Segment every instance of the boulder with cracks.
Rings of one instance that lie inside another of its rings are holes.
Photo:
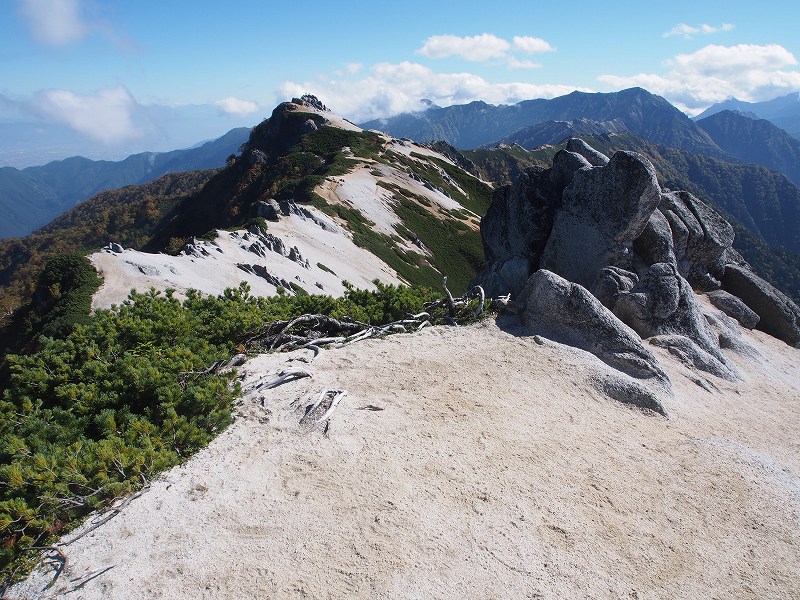
[[[554,273],[541,269],[531,276],[517,302],[522,308],[520,313],[524,327],[532,333],[590,352],[608,365],[634,379],[653,384],[662,392],[670,390],[669,380],[651,352],[645,348],[637,334],[617,318],[583,287],[575,283],[570,282]],[[632,403],[664,413],[658,394],[650,390],[629,398]]]

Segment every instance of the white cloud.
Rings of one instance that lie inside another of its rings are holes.
[[[351,74],[355,74],[361,71],[362,70],[364,65],[360,63],[350,63],[346,65],[345,69],[347,73]]]
[[[540,38],[525,36],[514,36],[513,41],[514,47],[520,51],[527,54],[536,54],[556,51],[547,41]]]
[[[79,0],[21,0],[19,4],[19,12],[27,24],[34,39],[39,43],[51,46],[63,46],[83,39],[91,29],[81,13],[81,5]]]
[[[365,76],[357,80],[342,80],[324,79],[308,82],[286,81],[280,89],[282,100],[305,93],[313,93],[335,112],[357,122],[391,116],[402,112],[422,110],[421,99],[429,99],[442,106],[481,100],[495,104],[506,104],[534,98],[550,98],[575,91],[576,87],[557,84],[540,85],[522,82],[492,83],[473,73],[436,73],[419,63],[403,62],[399,63],[379,63],[368,70]],[[585,88],[577,88],[583,91],[592,91]]]
[[[109,89],[102,90],[94,94],[78,94],[65,90],[47,90],[37,93],[32,105],[31,110],[41,118],[53,122],[64,124],[93,139],[109,144],[135,139],[141,135],[134,122],[134,115],[139,105],[123,86]]]
[[[684,23],[680,23],[663,34],[662,37],[668,37],[679,36],[689,40],[698,34],[702,34],[706,35],[721,32],[731,31],[735,26],[729,23],[724,23],[718,26],[703,24],[699,26],[692,26]]]
[[[243,116],[257,111],[259,107],[255,102],[243,100],[230,96],[212,103],[223,113],[232,115]]]
[[[664,97],[691,113],[699,112],[708,106],[732,96],[745,101],[758,101],[765,100],[800,89],[800,72],[797,68],[798,62],[792,53],[779,45],[750,45],[743,44],[734,46],[709,45],[691,54],[681,54],[662,63],[669,69],[665,74],[639,74],[631,76],[603,75],[597,79],[615,89],[634,86],[640,86]]]
[[[435,59],[457,56],[469,61],[483,61],[504,56],[512,45],[507,41],[487,33],[479,35],[468,37],[460,37],[452,35],[438,35],[429,37],[417,53],[427,57]]]

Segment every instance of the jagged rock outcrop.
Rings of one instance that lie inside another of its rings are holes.
[[[275,287],[281,289],[281,288],[290,293],[295,293],[293,286],[287,280],[278,277],[270,273],[264,265],[256,264],[236,263],[238,268],[245,272],[250,273],[262,278]]]
[[[604,167],[579,168],[575,173],[571,184],[564,190],[560,209],[556,211],[552,231],[541,257],[540,267],[551,270],[590,289],[594,288],[599,271],[604,267],[610,265],[628,269],[632,268],[632,242],[640,236],[661,199],[661,192],[653,166],[643,157],[633,152],[617,152]]]
[[[648,265],[659,263],[668,263],[677,265],[673,240],[673,233],[669,221],[659,209],[651,214],[643,231],[633,243],[634,252]]]
[[[120,254],[124,252],[124,247],[118,243],[111,242],[101,249],[104,251]]]
[[[479,277],[479,282],[490,295],[517,294],[521,291],[529,275],[539,268],[540,258],[552,230],[554,215],[561,205],[564,189],[571,184],[576,172],[608,159],[579,140],[571,140],[574,151],[569,149],[560,151],[554,156],[552,168],[535,167],[527,169],[521,173],[513,185],[506,186],[496,189],[490,207],[481,224],[481,233],[488,267]]]
[[[720,289],[711,291],[706,294],[707,297],[712,304],[728,316],[735,319],[743,328],[752,329],[758,324],[760,317],[739,298],[724,290]]]
[[[256,207],[256,216],[265,218],[270,221],[278,221],[281,215],[281,209],[279,203],[274,199],[270,199],[265,201],[263,200],[257,202]]]
[[[556,154],[551,169],[528,169],[513,185],[497,190],[481,228],[488,266],[474,279],[492,295],[510,293],[527,328],[592,352],[610,365],[618,360],[615,348],[626,348],[620,369],[633,374],[642,359],[641,339],[648,339],[654,346],[663,347],[689,366],[735,382],[741,375],[723,353],[723,347],[755,359],[757,355],[743,340],[739,325],[759,328],[794,345],[800,344],[800,307],[752,273],[744,259],[732,248],[734,229],[719,213],[688,192],[661,190],[651,163],[635,152],[618,152],[609,160],[580,140],[569,140],[566,149]],[[693,290],[708,291],[710,301],[722,311],[703,309]],[[619,334],[616,323],[625,325],[629,334]],[[600,341],[605,336],[614,341],[609,347]]]
[[[700,311],[695,295],[690,285],[677,271],[676,267],[668,262],[653,264],[635,286],[628,291],[619,291],[613,306],[613,313],[631,327],[643,338],[661,337],[660,346],[668,348],[682,358],[691,355],[691,364],[725,379],[736,380],[739,376],[736,370],[720,352],[719,340]],[[677,338],[685,338],[690,344]]]
[[[522,324],[531,332],[565,344],[591,352],[608,365],[636,379],[649,380],[669,388],[668,378],[653,355],[643,345],[638,335],[616,317],[583,287],[542,268],[529,278],[517,301],[521,309]],[[655,394],[644,394],[648,399],[644,407],[665,412]],[[642,401],[643,396],[637,396],[637,403]]]
[[[488,269],[482,273],[481,282],[489,295],[518,294],[521,290],[530,274],[538,267],[539,257],[550,234],[557,198],[551,175],[552,169],[530,168],[521,173],[514,184],[495,190],[489,210],[481,222],[481,232]]]
[[[679,271],[694,287],[706,291],[720,288],[719,279],[722,275],[728,262],[728,254],[733,242],[734,236],[733,227],[712,208],[686,191],[664,193],[658,209],[666,218],[671,228],[674,246],[674,252]]]
[[[760,317],[757,328],[794,346],[800,347],[800,308],[784,294],[746,268],[730,264],[726,266],[722,281],[725,290],[738,297]]]
[[[609,161],[609,157],[591,147],[584,140],[577,138],[572,138],[567,141],[565,149],[570,152],[577,153],[587,160],[592,166],[605,166]]]

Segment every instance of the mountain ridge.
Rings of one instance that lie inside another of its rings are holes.
[[[432,109],[362,124],[365,129],[380,128],[397,137],[407,137],[419,142],[442,140],[460,149],[470,149],[493,143],[526,127],[546,121],[568,121],[586,117],[598,121],[621,120],[630,131],[668,145],[721,157],[725,154],[692,120],[666,100],[641,88],[630,88],[619,92],[599,93],[575,92],[548,100],[544,99],[525,100],[513,105],[494,106],[481,102]]]
[[[746,163],[759,164],[783,174],[796,185],[800,185],[800,141],[766,119],[754,119],[735,111],[725,110],[696,121],[722,149]]]
[[[119,269],[110,267],[111,253],[103,258],[107,274],[148,277],[141,287],[176,288],[173,273],[162,264],[145,268],[146,258],[133,259],[131,252],[142,251],[155,258],[159,252],[188,255],[187,261],[201,261],[209,251],[219,254],[213,247],[205,248],[223,229],[253,229],[237,244],[252,248],[249,263],[233,271],[267,295],[281,288],[287,293],[296,293],[296,285],[308,293],[320,292],[319,283],[341,295],[341,277],[331,281],[332,258],[310,260],[303,271],[296,271],[297,260],[289,260],[290,249],[320,242],[293,238],[281,222],[291,219],[324,237],[335,231],[339,243],[358,246],[379,257],[361,284],[367,285],[374,278],[439,286],[443,272],[448,272],[453,289],[461,291],[483,262],[478,229],[479,213],[488,206],[492,188],[454,165],[446,157],[421,146],[359,129],[308,98],[278,105],[272,115],[252,130],[248,141],[222,170],[166,176],[148,185],[169,194],[164,202],[145,188],[124,188],[118,192],[105,192],[78,206],[28,238],[0,241],[0,283],[18,286],[8,298],[25,296],[22,286],[35,265],[41,267],[43,252],[98,249],[112,241],[118,244]],[[284,248],[269,256],[289,270],[267,274],[262,270],[269,249]],[[119,286],[121,295],[107,303],[121,302],[133,284],[126,283]],[[279,243],[272,238],[280,232],[286,238]],[[160,281],[151,279],[156,270]],[[329,239],[328,248],[338,247]]]
[[[55,218],[78,202],[103,191],[137,183],[145,183],[169,172],[202,170],[224,166],[227,157],[236,152],[249,133],[249,128],[235,128],[218,138],[191,148],[164,152],[147,152],[134,154],[121,161],[93,160],[78,156],[22,169],[7,167],[0,168],[0,208],[8,217],[0,226],[0,239],[25,235]]]
[[[713,105],[695,117],[695,120],[703,119],[723,110],[730,110],[770,121],[777,127],[784,130],[795,138],[800,140],[800,92],[794,92],[783,96],[762,102],[746,102],[733,97]]]

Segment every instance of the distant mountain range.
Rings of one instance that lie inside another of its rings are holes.
[[[732,98],[713,105],[695,118],[698,120],[703,119],[719,112],[727,110],[741,113],[752,118],[766,119],[796,138],[800,140],[800,92],[796,92],[767,101],[751,103]]]
[[[459,149],[471,149],[495,143],[525,128],[550,121],[579,121],[585,119],[598,122],[613,122],[636,134],[658,143],[677,148],[720,158],[727,158],[725,152],[720,149],[703,129],[668,101],[641,88],[631,88],[619,92],[609,93],[586,93],[577,91],[557,98],[528,100],[512,105],[495,106],[480,102],[443,108],[431,107],[421,112],[407,113],[390,118],[370,121],[361,125],[367,129],[378,129],[399,137],[406,137],[418,142],[442,140]]]
[[[800,140],[792,136],[766,119],[753,119],[739,112],[724,110],[697,121],[698,125],[703,128],[721,149],[746,163],[760,164],[783,174],[795,184],[800,186]]]
[[[518,145],[530,149],[546,144],[557,144],[569,137],[630,132],[657,144],[732,162],[756,163],[780,172],[796,184],[800,183],[800,141],[778,127],[775,122],[791,123],[795,116],[800,124],[800,104],[796,93],[764,103],[746,103],[732,99],[709,108],[700,119],[692,120],[667,101],[638,87],[608,94],[576,92],[549,100],[530,100],[507,106],[494,106],[481,102],[442,108],[428,101],[426,110],[362,124],[366,128],[385,130],[396,137],[410,138],[418,142],[442,140],[462,150],[501,144]],[[248,128],[237,128],[220,138],[196,148],[159,153],[146,152],[132,155],[121,161],[97,161],[76,157],[24,169],[0,168],[0,209],[6,217],[0,225],[0,238],[23,235],[43,225],[78,202],[98,192],[130,184],[150,181],[165,173],[218,167],[247,140]],[[771,121],[753,119],[757,114]]]
[[[249,136],[250,128],[235,128],[219,138],[193,148],[158,153],[148,152],[131,155],[123,161],[96,161],[81,157],[73,157],[39,166],[18,169],[11,167],[0,168],[0,211],[5,217],[0,223],[0,238],[23,236],[49,222],[76,204],[102,191],[121,187],[126,185],[151,181],[167,173],[223,167],[227,157],[236,153]]]
[[[666,100],[639,87],[606,94],[576,92],[549,100],[530,100],[507,106],[494,106],[481,102],[444,108],[431,104],[423,111],[363,123],[364,128],[380,129],[398,137],[406,137],[419,142],[440,140],[462,150],[505,144],[531,149],[547,144],[557,144],[571,137],[628,131],[654,143],[727,161],[759,164],[783,174],[796,184],[800,184],[800,140],[787,132],[800,129],[800,102],[796,93],[764,103],[746,103],[732,99],[709,108],[700,118],[692,120]]]
[[[625,124],[620,118],[609,121],[598,122],[584,117],[578,120],[566,121],[548,121],[527,127],[499,140],[499,144],[506,144],[510,145],[517,144],[525,148],[532,149],[547,144],[556,144],[568,138],[584,136],[627,131]]]

